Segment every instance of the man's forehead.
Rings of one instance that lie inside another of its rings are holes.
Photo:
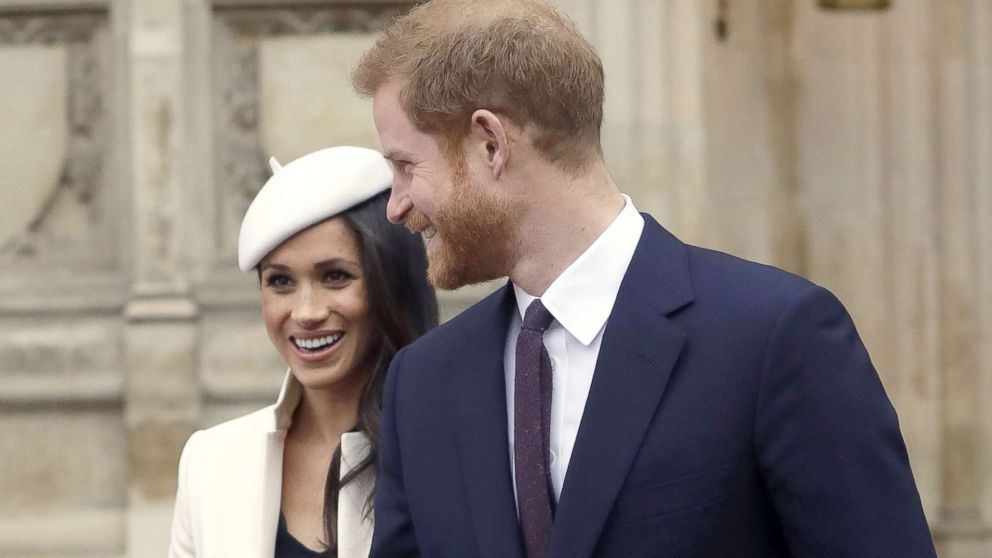
[[[399,100],[399,90],[391,87],[387,84],[381,88],[373,95],[372,104],[373,119],[377,129],[382,133],[383,129],[402,124],[408,119],[403,109]]]
[[[393,109],[400,105],[399,98],[405,82],[406,81],[395,77],[386,81],[376,90],[372,96],[373,107],[381,107]]]

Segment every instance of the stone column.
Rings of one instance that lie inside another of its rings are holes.
[[[942,503],[935,528],[940,555],[946,558],[976,558],[988,556],[989,527],[981,515],[981,493],[988,472],[981,468],[983,442],[981,374],[980,313],[981,285],[977,284],[976,262],[982,261],[977,238],[979,216],[975,205],[977,190],[989,186],[973,183],[978,158],[973,140],[975,100],[972,96],[973,43],[983,31],[970,26],[967,1],[949,0],[940,4],[936,11],[936,83],[938,94],[936,147],[939,166],[936,195],[939,229],[939,340],[940,368],[943,372],[943,402]]]
[[[882,133],[884,150],[885,250],[887,275],[882,282],[885,294],[890,300],[885,318],[891,341],[885,386],[898,412],[901,430],[909,450],[915,480],[931,525],[936,517],[940,499],[942,447],[941,440],[941,371],[938,346],[939,303],[937,230],[939,226],[933,200],[937,161],[932,131],[936,98],[931,53],[938,38],[933,32],[934,4],[928,0],[907,0],[891,5],[883,20],[880,54],[884,63],[880,95],[885,101],[882,108],[885,115]]]
[[[128,491],[128,556],[150,556],[165,553],[175,486],[177,457],[199,413],[196,359],[198,309],[190,294],[184,233],[188,228],[183,155],[184,99],[182,89],[184,42],[182,0],[145,0],[127,3],[124,14],[128,36],[129,100],[129,162],[132,193],[132,296],[126,307],[127,381],[125,411],[128,439],[129,476]]]
[[[982,382],[977,386],[977,390],[985,404],[980,405],[983,416],[979,470],[986,472],[982,489],[982,507],[986,526],[992,521],[992,484],[988,472],[992,471],[992,404],[992,369],[992,4],[981,0],[970,0],[969,23],[972,29],[972,61],[974,81],[971,88],[974,105],[972,117],[974,124],[973,136],[975,157],[975,170],[972,179],[975,209],[977,218],[975,235],[978,243],[977,252],[979,256],[977,282],[979,289],[977,302],[981,310],[982,332],[980,336]],[[987,554],[992,556],[992,537],[987,537]]]
[[[620,2],[605,2],[601,0],[555,0],[556,4],[571,17],[597,50],[604,64],[606,93],[602,142],[607,165],[622,191],[631,195],[638,208],[651,214],[663,225],[690,242],[707,244],[714,230],[706,221],[710,195],[706,183],[706,104],[704,96],[704,61],[708,38],[707,3],[675,0],[624,0]]]

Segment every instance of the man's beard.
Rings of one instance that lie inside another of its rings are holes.
[[[483,192],[482,187],[469,178],[464,159],[453,163],[451,196],[440,204],[433,220],[415,209],[407,220],[406,227],[418,232],[432,225],[436,232],[428,246],[428,278],[435,287],[445,290],[452,290],[468,285],[495,279],[509,274],[511,247],[515,245],[508,209],[500,200]]]

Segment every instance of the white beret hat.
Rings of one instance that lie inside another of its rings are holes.
[[[344,211],[388,189],[392,182],[392,170],[382,155],[377,151],[363,147],[339,146],[320,150],[303,156],[281,167],[272,159],[274,174],[263,186],[250,205],[241,224],[238,248],[238,262],[241,271],[251,271],[272,250],[288,238],[310,226]]]

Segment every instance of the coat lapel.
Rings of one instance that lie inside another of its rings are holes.
[[[257,500],[259,506],[255,513],[255,520],[259,522],[257,530],[258,536],[258,558],[271,556],[274,549],[281,504],[283,458],[286,435],[292,420],[292,415],[302,396],[302,388],[287,369],[277,402],[271,408],[271,414],[266,413],[266,431],[262,461],[264,468],[261,477],[260,493]]]
[[[372,516],[366,517],[364,512],[367,501],[373,490],[374,468],[369,468],[340,489],[337,512],[337,541],[339,558],[350,558],[367,557],[370,551],[373,528]],[[340,439],[341,456],[340,479],[348,474],[368,456],[370,445],[365,435],[359,432],[345,432]]]
[[[259,522],[257,530],[258,536],[258,557],[269,556],[274,550],[277,526],[281,505],[282,461],[285,436],[285,431],[274,431],[266,433],[264,457],[264,470],[260,487],[259,507],[257,515],[254,519]]]
[[[548,556],[552,558],[577,558],[591,555],[642,440],[656,411],[685,340],[685,333],[666,318],[667,314],[690,303],[693,297],[685,247],[645,214],[645,227],[623,282],[605,330],[593,380],[559,502]]]
[[[505,341],[514,299],[511,287],[505,286],[471,310],[478,313],[460,339],[465,344],[457,349],[463,357],[460,364],[450,370],[444,383],[449,389],[448,393],[461,467],[480,556],[496,558],[518,558],[522,556],[522,545],[519,532],[509,461],[504,366]]]

